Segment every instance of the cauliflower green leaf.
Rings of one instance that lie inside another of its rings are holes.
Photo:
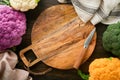
[[[112,60],[113,57],[110,57],[106,59]]]
[[[88,80],[89,79],[89,75],[88,74],[84,74],[81,70],[78,70],[78,75],[84,80]]]
[[[36,4],[37,3],[41,0],[35,0]]]
[[[3,5],[10,5],[10,4],[9,0],[0,0],[0,4]]]

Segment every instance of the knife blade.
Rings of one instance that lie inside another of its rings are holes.
[[[75,62],[73,66],[73,68],[78,69],[82,61],[87,50],[92,39],[96,30],[95,26],[92,31],[90,33],[86,39],[84,43],[84,45],[82,49]]]
[[[86,39],[84,43],[84,48],[88,48],[89,45],[95,32],[96,30],[96,28],[94,28],[90,33]]]

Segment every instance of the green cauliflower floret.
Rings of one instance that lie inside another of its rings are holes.
[[[115,55],[120,57],[120,22],[114,24],[112,24],[108,26],[106,30],[103,34],[102,40],[104,49],[107,51],[111,52]]]

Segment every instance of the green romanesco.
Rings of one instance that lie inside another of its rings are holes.
[[[113,24],[112,24],[108,26],[106,30],[103,34],[102,40],[104,49],[107,51],[111,52],[115,55],[119,57],[120,57],[120,22],[117,23]]]

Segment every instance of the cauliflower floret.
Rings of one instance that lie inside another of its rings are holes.
[[[33,9],[39,4],[37,3],[41,0],[9,0],[10,2],[10,4],[14,9],[22,11],[28,11],[29,9]]]
[[[89,67],[89,71],[90,75],[89,80],[120,80],[120,60],[117,58],[109,58],[111,59],[107,58],[99,58],[101,59],[96,59],[91,63]]]
[[[0,5],[0,51],[5,50],[5,49],[10,48],[14,46],[19,45],[22,39],[22,37],[21,37],[24,33],[25,35],[26,25],[26,18],[24,13],[14,10],[10,7],[5,5]]]

